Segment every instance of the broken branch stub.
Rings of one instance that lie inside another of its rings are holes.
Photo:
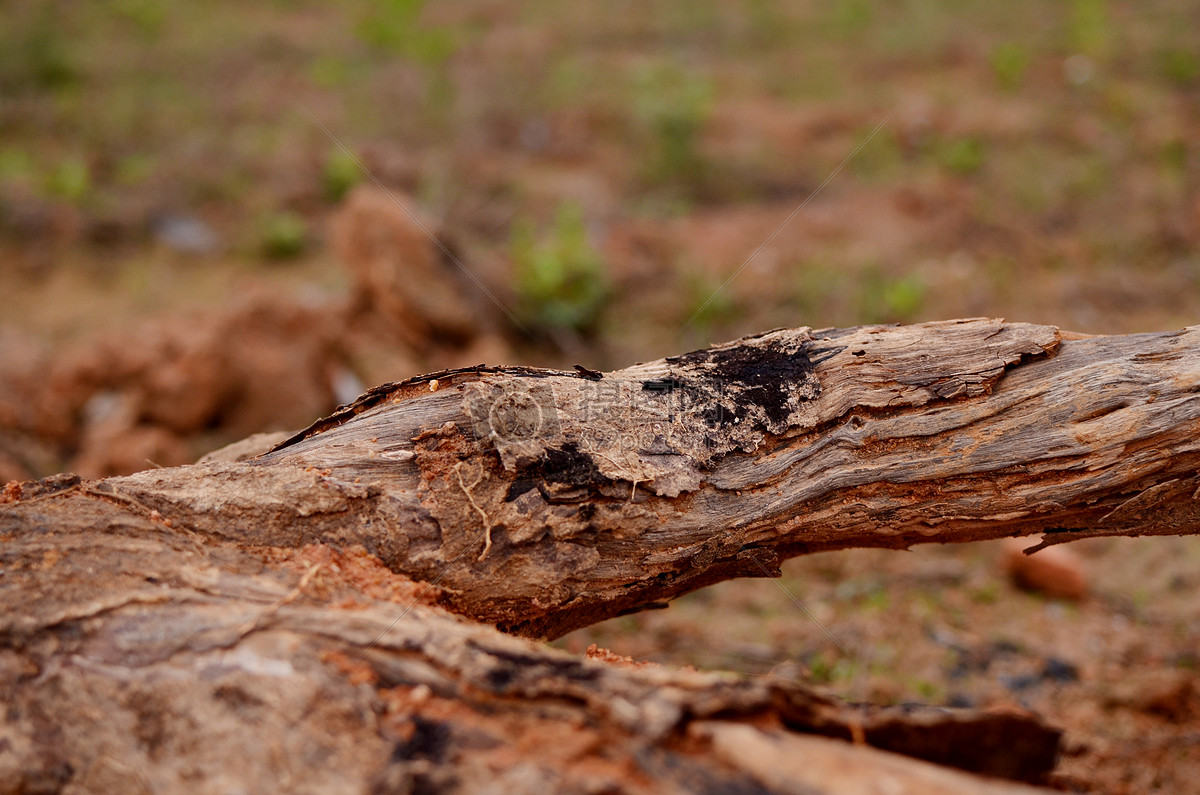
[[[781,559],[808,552],[858,546],[906,547],[914,543],[963,541],[1045,532],[1045,543],[1097,534],[1191,533],[1200,525],[1200,327],[1160,334],[1066,339],[1053,327],[974,318],[904,327],[778,330],[606,374],[482,366],[442,372],[379,387],[256,459],[151,471],[97,483],[93,489],[156,511],[180,527],[255,544],[361,543],[397,572],[438,585],[448,607],[511,632],[548,637],[670,599],[721,579],[777,573]]]

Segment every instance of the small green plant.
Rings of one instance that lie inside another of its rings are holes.
[[[906,685],[919,696],[922,701],[929,703],[943,700],[945,696],[945,689],[941,684],[921,678],[916,677],[912,677],[907,679]]]
[[[422,67],[419,76],[423,83],[423,96],[417,109],[420,127],[433,135],[448,134],[453,123],[453,112],[457,97],[457,90],[452,71],[445,64],[455,53],[467,31],[443,25],[431,25],[421,21],[427,0],[372,0],[367,7],[367,11],[355,27],[355,36],[365,45],[390,61],[400,58]],[[318,74],[318,78],[344,82],[351,75],[348,68],[334,69]]]
[[[576,203],[564,203],[559,207],[551,231],[539,238],[530,222],[520,222],[514,226],[512,241],[512,257],[520,311],[526,320],[536,325],[569,329],[580,332],[593,330],[610,290],[606,267],[602,257],[589,241],[581,208]]]
[[[1169,48],[1161,51],[1158,55],[1158,63],[1159,71],[1163,78],[1181,88],[1186,88],[1196,83],[1200,75],[1200,55],[1191,50],[1179,48]]]
[[[341,87],[347,83],[350,71],[349,66],[344,59],[332,56],[318,56],[309,64],[308,71],[309,78],[319,87],[329,89]]]
[[[1020,88],[1024,81],[1025,74],[1029,64],[1029,56],[1027,50],[1020,44],[1009,42],[996,47],[992,52],[989,59],[993,73],[1000,87],[1009,91],[1014,91]]]
[[[420,17],[425,5],[425,0],[376,0],[371,6],[371,12],[360,21],[356,28],[356,36],[365,44],[428,66],[442,65],[457,50],[457,42],[449,29],[442,27],[431,27],[420,24]]]
[[[710,164],[699,149],[700,134],[710,115],[713,90],[709,80],[673,62],[640,69],[635,75],[635,113],[643,128],[649,131],[651,140],[643,170],[647,180],[656,185],[679,184],[691,191],[705,179]]]
[[[826,653],[816,653],[808,656],[805,662],[809,670],[809,678],[815,684],[824,685],[851,680],[858,674],[858,666],[855,662],[840,656],[836,657]]]
[[[1074,52],[1096,57],[1104,55],[1108,48],[1111,36],[1111,29],[1106,0],[1072,0],[1067,27],[1067,44]]]
[[[157,161],[152,155],[138,153],[123,156],[117,161],[114,171],[114,180],[118,185],[129,186],[142,184],[152,176],[157,167]]]
[[[964,137],[949,140],[942,143],[936,151],[936,158],[943,167],[956,174],[964,176],[976,173],[983,165],[985,154],[983,141],[975,137]]]
[[[27,151],[14,147],[7,147],[0,150],[0,182],[25,181],[33,177],[36,172],[36,164]]]
[[[307,226],[303,218],[294,212],[286,211],[278,211],[265,216],[261,223],[260,244],[263,255],[271,259],[280,260],[294,258],[303,252],[307,241]]]
[[[65,23],[50,6],[46,5],[39,10],[26,26],[7,30],[0,26],[0,86],[30,86],[53,92],[73,87],[82,77],[77,58]]]
[[[145,38],[151,40],[157,38],[161,31],[167,15],[168,3],[163,0],[118,0],[113,5],[113,9],[118,16],[125,19],[134,25]]]
[[[1184,140],[1176,138],[1163,144],[1160,150],[1160,162],[1163,169],[1170,178],[1180,180],[1186,175],[1188,168],[1188,145]]]
[[[989,582],[979,587],[970,593],[970,600],[977,604],[993,604],[999,601],[1000,595],[1000,589],[998,584],[994,582]]]
[[[722,289],[722,281],[693,272],[688,272],[683,275],[685,291],[688,297],[688,318],[691,326],[702,332],[735,319],[739,311],[735,300],[728,290]]]
[[[881,130],[870,142],[856,153],[849,166],[853,174],[858,178],[869,181],[882,181],[896,177],[904,166],[904,152],[900,141],[891,130]],[[869,131],[865,130],[855,138],[860,141],[866,140]]]
[[[868,0],[845,0],[831,4],[830,23],[834,32],[842,38],[850,38],[858,35],[871,25],[874,15],[874,5]]]
[[[926,289],[924,281],[914,273],[897,277],[891,276],[876,267],[866,269],[859,277],[859,315],[863,322],[869,323],[892,322],[904,322],[912,320],[923,308]]]
[[[77,155],[65,158],[52,167],[46,177],[45,189],[48,195],[72,202],[79,202],[87,195],[91,187],[91,175],[87,161],[82,157]]]
[[[323,187],[326,198],[331,202],[339,202],[362,178],[362,172],[354,157],[341,147],[335,147],[330,150],[325,162],[322,175]]]
[[[861,600],[861,606],[865,609],[875,612],[882,613],[887,611],[890,603],[890,598],[887,590],[882,587],[877,585],[870,588]]]

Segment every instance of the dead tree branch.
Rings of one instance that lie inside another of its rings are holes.
[[[246,542],[293,546],[312,540],[362,544],[395,571],[443,587],[451,609],[518,634],[548,637],[669,599],[723,579],[775,574],[782,559],[814,551],[861,546],[904,547],[923,542],[958,542],[1044,532],[1043,545],[1090,535],[1189,534],[1200,526],[1200,328],[1169,333],[1064,340],[1055,328],[986,319],[897,327],[777,331],[603,375],[481,366],[377,387],[354,404],[253,461],[158,470],[101,482],[91,488],[157,511],[182,529]]]

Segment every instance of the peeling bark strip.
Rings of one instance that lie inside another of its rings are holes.
[[[975,319],[901,327],[780,330],[595,377],[586,373],[483,366],[434,374],[375,388],[355,403],[252,461],[150,471],[97,483],[92,489],[141,505],[194,532],[264,544],[361,543],[396,571],[438,585],[451,609],[516,633],[549,638],[618,614],[653,606],[721,579],[776,573],[781,559],[813,551],[858,546],[906,547],[914,543],[962,541],[1044,532],[1046,544],[1096,534],[1191,533],[1200,525],[1200,330],[1064,340],[1054,327]]]

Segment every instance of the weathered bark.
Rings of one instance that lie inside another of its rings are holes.
[[[344,789],[547,790],[757,788],[762,791],[853,792],[855,776],[888,777],[920,791],[1007,791],[1005,787],[845,744],[841,753],[789,729],[847,738],[973,770],[1034,781],[1052,765],[1056,733],[1031,718],[939,711],[908,714],[848,707],[793,686],[583,661],[454,617],[434,605],[523,635],[551,636],[730,577],[776,575],[781,558],[821,549],[971,540],[1044,531],[1049,542],[1097,534],[1188,533],[1200,525],[1200,329],[1128,337],[1066,338],[1051,328],[975,319],[910,327],[779,331],[609,374],[477,367],[375,388],[354,404],[255,459],[222,460],[94,482],[67,477],[6,487],[1,508],[0,686],[9,709],[0,721],[0,779],[12,791],[36,791],[70,783],[82,789]]]
[[[241,541],[292,546],[312,540],[362,544],[394,570],[440,586],[451,609],[517,634],[550,637],[732,577],[777,576],[780,559],[814,551],[859,546],[906,547],[915,543],[963,541],[1045,532],[1044,544],[1098,534],[1190,533],[1200,525],[1200,331],[1065,340],[1051,327],[974,319],[897,328],[774,332],[604,375],[484,366],[377,387],[351,406],[253,461],[151,471],[97,483],[93,489],[158,512],[181,528]]]

